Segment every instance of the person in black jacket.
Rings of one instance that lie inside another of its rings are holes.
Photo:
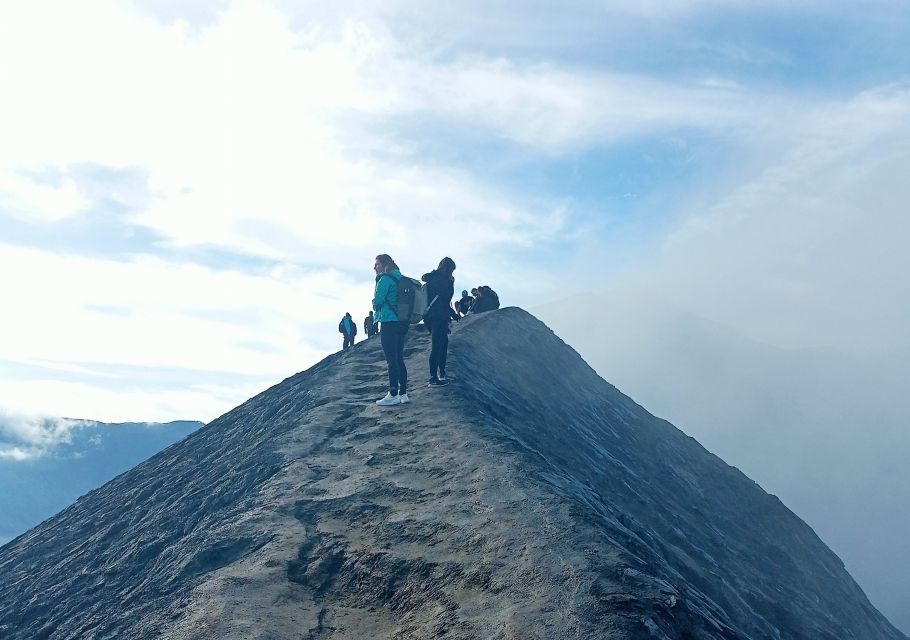
[[[478,294],[472,306],[471,313],[475,314],[498,309],[501,305],[497,294],[489,286],[483,285],[478,288]]]
[[[467,290],[463,290],[460,300],[456,302],[455,307],[456,312],[463,316],[467,315],[474,301],[473,297],[469,295]]]
[[[451,303],[454,293],[454,280],[453,273],[456,267],[454,261],[450,257],[446,257],[441,260],[437,269],[422,276],[422,280],[427,283],[427,310],[424,316],[424,323],[431,334],[431,352],[429,358],[429,365],[430,373],[429,386],[441,386],[447,384],[445,369],[447,356],[449,321],[460,317],[451,307]]]

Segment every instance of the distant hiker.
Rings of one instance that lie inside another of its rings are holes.
[[[473,297],[469,295],[467,290],[463,290],[461,293],[461,298],[455,303],[455,310],[462,316],[467,315],[474,301]]]
[[[500,308],[500,302],[497,294],[488,286],[484,285],[477,288],[478,293],[471,310],[473,314],[494,310]]]
[[[374,312],[371,310],[368,315],[364,320],[364,324],[363,325],[366,338],[372,337],[375,333],[376,324],[374,321]]]
[[[407,391],[407,373],[403,353],[406,336],[409,327],[408,318],[398,320],[398,283],[403,277],[397,265],[389,255],[381,254],[375,257],[374,269],[376,276],[376,282],[374,296],[372,303],[375,312],[374,321],[380,325],[380,336],[382,348],[388,365],[389,391],[387,395],[375,403],[381,406],[387,406],[409,402]]]
[[[343,343],[343,351],[353,345],[357,330],[356,324],[352,321],[351,313],[347,312],[340,322],[338,328],[339,332],[343,333],[344,338]]]
[[[447,384],[446,373],[446,367],[449,325],[450,320],[460,318],[451,307],[451,301],[454,294],[454,280],[453,273],[456,267],[454,261],[450,257],[446,257],[441,260],[437,269],[422,276],[422,280],[426,282],[428,307],[424,317],[424,323],[431,334],[431,350],[429,358],[429,386],[441,386]]]

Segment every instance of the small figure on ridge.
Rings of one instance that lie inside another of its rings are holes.
[[[343,350],[347,349],[354,344],[354,339],[356,335],[357,331],[356,325],[353,321],[350,313],[348,311],[340,322],[338,328],[339,332],[343,333],[344,338],[343,345]]]

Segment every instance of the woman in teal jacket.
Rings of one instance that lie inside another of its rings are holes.
[[[381,406],[388,406],[409,402],[407,391],[407,373],[403,353],[406,334],[409,327],[407,319],[398,320],[398,281],[403,277],[397,265],[388,254],[377,255],[373,266],[376,273],[376,283],[373,301],[374,321],[380,323],[380,335],[382,348],[388,364],[389,384],[389,393],[375,403]]]

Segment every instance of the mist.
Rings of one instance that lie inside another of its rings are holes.
[[[756,164],[703,198],[684,203],[685,212],[650,252],[642,252],[619,278],[605,268],[586,283],[593,292],[533,309],[605,378],[654,413],[667,419],[753,479],[802,517],[839,556],[875,605],[906,633],[910,632],[910,465],[910,279],[910,254],[903,247],[910,232],[907,204],[910,200],[910,128],[906,123],[910,97],[904,86],[864,93],[824,115],[759,163],[754,154],[739,160]]]

